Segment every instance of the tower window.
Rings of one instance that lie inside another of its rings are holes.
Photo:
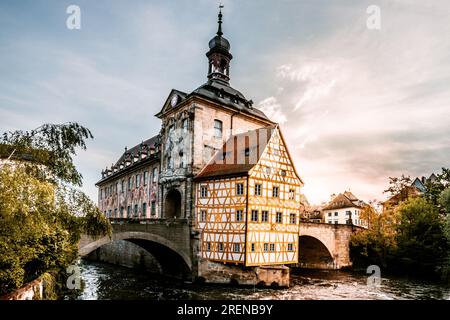
[[[215,119],[214,122],[214,136],[217,138],[222,138],[222,132],[223,126],[222,121]]]

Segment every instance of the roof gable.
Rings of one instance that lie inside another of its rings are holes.
[[[234,175],[248,175],[250,170],[257,164],[261,156],[273,134],[275,127],[265,127],[231,136],[222,147],[222,148],[217,151],[207,164],[196,177],[196,179],[221,176]]]
[[[265,175],[263,167],[270,168],[270,176],[280,178],[284,180],[288,180],[292,183],[297,183],[303,185],[303,181],[299,176],[296,170],[294,162],[293,162],[281,131],[278,125],[274,127],[274,128],[269,141],[266,145],[260,157],[259,157],[257,165],[252,168],[249,174],[252,175],[257,171],[261,174]],[[283,176],[281,173],[283,170]],[[272,171],[276,170],[276,172]]]
[[[175,109],[182,101],[186,99],[187,95],[187,94],[181,91],[174,89],[172,89],[170,93],[166,99],[161,110],[155,116],[160,118],[161,116],[167,112],[172,109]],[[177,97],[177,101],[175,105],[173,107],[172,104],[172,100],[175,95]]]

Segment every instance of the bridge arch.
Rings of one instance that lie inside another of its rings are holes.
[[[344,267],[348,267],[352,265],[349,252],[349,246],[351,235],[365,229],[349,225],[302,222],[304,223],[300,223],[299,242],[299,266],[307,268],[330,269],[340,269]]]
[[[82,257],[86,256],[97,249],[113,241],[122,240],[129,241],[143,248],[153,255],[160,264],[165,274],[184,279],[190,277],[192,270],[192,260],[186,253],[181,250],[171,241],[159,235],[146,232],[130,231],[126,231],[122,232],[114,232],[111,238],[107,236],[103,237],[92,242],[79,249],[79,255]]]

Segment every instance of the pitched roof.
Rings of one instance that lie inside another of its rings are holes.
[[[247,175],[250,170],[257,164],[276,127],[277,126],[270,126],[231,136],[223,146],[215,154],[208,163],[194,179],[198,179],[210,177],[233,175]]]
[[[355,207],[361,208],[365,206],[366,204],[362,201],[356,198],[351,192],[347,191],[339,194],[330,201],[322,210],[330,210],[346,208]]]
[[[95,184],[98,185],[119,175],[127,171],[131,168],[134,168],[139,165],[145,163],[149,161],[155,161],[158,157],[155,145],[159,138],[158,135],[143,141],[137,145],[129,149],[126,148],[124,152],[117,161],[111,168],[106,170],[106,172],[102,170],[102,178]],[[142,157],[139,153],[143,152],[148,156]],[[128,166],[123,164],[128,161]],[[153,148],[154,153],[150,152]],[[131,160],[135,159],[135,161]]]
[[[207,82],[191,92],[192,93],[187,94],[178,90],[172,89],[161,110],[161,111],[156,114],[157,117],[161,117],[165,113],[178,107],[180,103],[193,96],[197,96],[230,108],[240,112],[254,116],[269,122],[270,123],[274,123],[260,110],[253,107],[253,100],[247,100],[241,92],[235,89],[225,82],[217,79],[212,80],[208,80]],[[178,95],[178,100],[175,106],[171,106],[170,101],[174,94]]]
[[[115,166],[119,165],[122,162],[128,158],[130,158],[134,156],[138,156],[139,152],[143,149],[147,149],[148,147],[148,150],[156,148],[155,147],[155,143],[158,139],[158,135],[152,137],[129,149],[125,149],[124,153],[121,156],[115,164]]]

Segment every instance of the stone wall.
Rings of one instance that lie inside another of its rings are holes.
[[[268,286],[287,287],[289,286],[289,268],[285,266],[246,267],[238,265],[225,264],[211,261],[204,259],[200,259],[198,267],[198,275],[197,280],[207,283],[218,284],[247,285],[255,286],[256,285]]]

